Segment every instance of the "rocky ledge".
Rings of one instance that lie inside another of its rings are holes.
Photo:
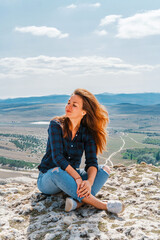
[[[102,189],[96,197],[107,200],[116,199],[122,200],[125,205],[125,211],[118,215],[112,214],[105,211],[98,210],[86,205],[75,211],[68,213],[64,212],[64,206],[66,195],[62,193],[52,196],[47,196],[40,193],[36,186],[36,179],[27,178],[21,179],[17,178],[11,179],[1,180],[0,191],[0,239],[5,240],[56,240],[60,239],[65,240],[91,239],[98,240],[125,240],[129,239],[140,240],[158,240],[160,235],[160,168],[142,163],[139,165],[133,165],[128,167],[122,166],[114,166],[110,177]]]

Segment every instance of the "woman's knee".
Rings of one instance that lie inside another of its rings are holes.
[[[51,169],[49,170],[45,173],[42,176],[37,182],[37,185],[40,191],[45,194],[53,194],[57,193],[61,191],[57,186],[54,180],[55,176],[54,171],[55,173],[59,170],[57,169],[53,170],[54,169]],[[53,172],[52,174],[52,170],[53,171]],[[54,177],[53,176],[54,173]]]
[[[56,167],[50,170],[52,171],[50,172],[55,173],[59,173],[61,168],[60,167]]]
[[[56,182],[59,181],[63,178],[64,173],[64,169],[63,171],[60,167],[57,167],[53,168],[49,170],[48,169],[48,174],[50,178],[51,178],[54,183],[58,183]]]
[[[110,175],[111,170],[110,167],[106,166],[103,166],[103,170],[105,171]]]

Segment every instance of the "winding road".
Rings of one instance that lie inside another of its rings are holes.
[[[117,153],[122,151],[123,150],[126,143],[123,137],[124,136],[126,136],[136,143],[139,144],[146,145],[144,144],[139,142],[132,138],[133,137],[128,136],[128,133],[121,132],[118,134],[120,134],[119,138],[120,137],[122,141],[122,146],[115,152],[111,153],[109,157],[107,158],[100,156],[100,158],[102,158],[106,160],[105,164],[107,164],[109,161],[112,166],[113,166],[113,164],[111,160],[111,158],[117,154]]]
[[[104,157],[100,156],[100,158],[102,158],[106,160],[105,164],[107,164],[109,161],[110,163],[113,167],[113,164],[111,160],[111,158],[117,154],[118,152],[122,151],[125,145],[125,141],[122,136],[126,135],[122,132],[119,134],[121,134],[120,137],[123,143],[122,142],[122,146],[118,149],[120,150],[118,150],[115,152],[114,152],[111,154],[110,155],[107,159]]]

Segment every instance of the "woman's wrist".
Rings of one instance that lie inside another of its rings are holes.
[[[92,187],[94,180],[92,179],[88,179],[88,181]]]
[[[79,179],[82,179],[80,176],[75,178],[74,177],[75,181]]]

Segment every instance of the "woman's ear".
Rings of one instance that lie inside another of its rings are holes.
[[[86,111],[83,111],[82,114],[83,116],[86,115]]]

